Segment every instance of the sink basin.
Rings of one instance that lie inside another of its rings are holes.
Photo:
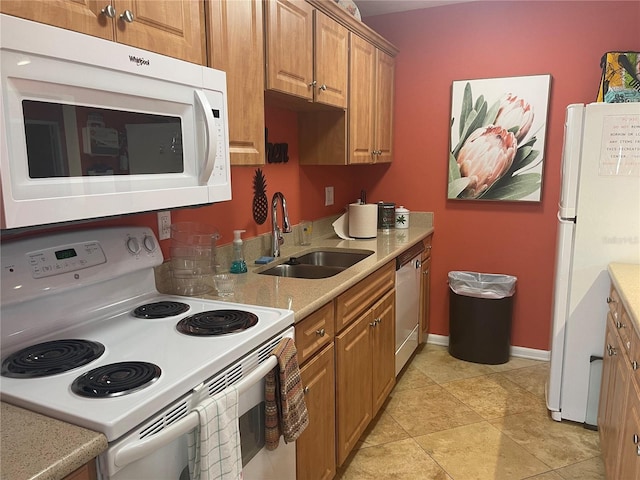
[[[322,250],[314,251],[298,256],[293,256],[283,263],[259,272],[259,274],[295,278],[318,279],[327,278],[333,276],[350,267],[372,254],[374,251],[366,250],[357,250],[349,249],[339,250]]]
[[[259,273],[265,275],[269,275],[285,277],[316,279],[328,278],[337,274],[346,269],[342,267],[337,267],[301,264],[291,265],[284,263],[283,264],[277,265]]]
[[[285,263],[292,265],[300,264],[347,268],[357,263],[372,254],[374,252],[366,250],[354,252],[350,251],[346,252],[342,251],[329,251],[323,250],[321,251],[315,251],[296,257],[292,257]]]

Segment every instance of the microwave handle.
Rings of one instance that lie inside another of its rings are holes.
[[[147,439],[124,445],[114,452],[114,464],[121,468],[142,458],[154,452],[183,435],[188,433],[199,425],[199,415],[196,411],[192,411],[186,416],[180,420]],[[270,371],[278,364],[277,356],[271,355],[265,361],[236,384],[238,395],[241,395],[263,378]]]
[[[211,106],[206,96],[202,90],[195,90],[195,94],[199,104],[203,111],[205,120],[206,143],[205,146],[205,163],[201,174],[199,178],[201,184],[205,185],[208,183],[214,168],[216,157],[217,148],[215,119],[214,119]]]

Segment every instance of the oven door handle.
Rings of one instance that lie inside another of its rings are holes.
[[[152,453],[199,426],[199,415],[197,411],[192,411],[180,420],[150,437],[136,442],[127,444],[114,448],[114,462],[118,467],[122,468]],[[277,356],[271,355],[261,364],[238,382],[234,385],[238,391],[238,395],[241,395],[264,377],[270,371],[278,364]]]

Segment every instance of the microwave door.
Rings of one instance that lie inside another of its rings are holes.
[[[125,126],[128,156],[128,170],[130,174],[146,174],[181,173],[183,169],[181,123],[165,123],[151,124],[129,124]]]

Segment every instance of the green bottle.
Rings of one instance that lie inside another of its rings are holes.
[[[241,234],[247,230],[234,230],[233,251],[233,257],[230,269],[230,273],[238,274],[247,272],[247,267],[246,263],[244,259],[243,242],[241,238]]]

